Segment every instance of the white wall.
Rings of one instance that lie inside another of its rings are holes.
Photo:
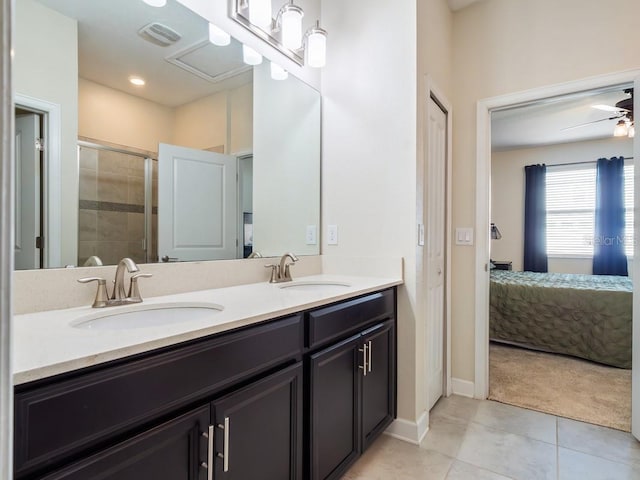
[[[271,80],[269,64],[264,63],[254,69],[253,209],[254,240],[253,249],[265,256],[275,256],[284,254],[283,245],[296,254],[309,255],[318,253],[320,244],[306,245],[306,225],[319,225],[320,191],[320,94],[299,80],[291,76],[286,81]]]
[[[639,45],[637,20],[640,16],[640,3],[635,0],[621,0],[617,3],[577,0],[535,0],[485,0],[454,13],[453,56],[453,85],[455,98],[454,133],[454,194],[453,217],[454,227],[473,226],[476,222],[475,216],[476,108],[479,100],[499,95],[640,67],[640,50],[632,47],[620,49],[621,45]],[[474,381],[475,299],[475,261],[473,248],[453,246],[453,348],[453,376],[470,381]],[[615,25],[615,36],[603,33],[603,25]]]
[[[606,139],[561,144],[496,152],[492,153],[491,180],[491,221],[497,224],[503,238],[491,241],[491,258],[497,260],[512,260],[513,269],[519,271],[523,270],[524,242],[524,187],[525,183],[524,166],[541,163],[548,165],[558,165],[576,162],[595,161],[599,158],[618,156],[633,157],[633,143],[631,139],[610,137]],[[549,257],[549,272],[592,274],[592,258],[563,258]]]
[[[208,149],[218,146],[225,146],[224,153],[228,153],[227,140],[228,135],[227,114],[228,107],[227,102],[227,92],[219,92],[219,93],[202,98],[176,108],[175,113],[175,128],[173,138],[173,144],[200,149]]]
[[[164,106],[81,78],[79,82],[78,135],[84,137],[120,145],[132,147],[152,152],[157,152],[159,142],[172,143],[175,120],[175,113],[173,108]]]
[[[78,100],[77,95],[77,22],[30,0],[15,1],[14,49],[15,53],[13,65],[14,89],[16,93],[57,104],[61,107],[61,200],[61,266],[65,264],[75,264],[77,259],[78,211],[78,165],[76,148],[78,124],[77,119]]]

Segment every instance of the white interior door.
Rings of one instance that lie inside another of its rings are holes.
[[[36,247],[36,238],[40,236],[40,153],[36,143],[40,137],[40,122],[37,114],[16,115],[15,130],[15,173],[16,177],[15,186],[15,269],[40,269],[40,249]]]
[[[228,155],[164,144],[160,144],[158,166],[158,254],[160,258],[167,257],[175,261],[230,259],[236,258],[237,220],[237,162],[236,158]]]
[[[427,377],[429,410],[443,394],[444,374],[445,275],[446,235],[446,180],[447,116],[433,99],[429,99],[427,111],[427,130],[428,146],[425,172],[426,198],[426,220],[425,257],[427,277],[426,286],[426,303],[427,339],[429,343],[427,363]]]

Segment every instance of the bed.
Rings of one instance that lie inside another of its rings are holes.
[[[621,368],[631,368],[632,348],[632,284],[629,277],[504,271],[492,269],[490,288],[490,340],[551,352],[570,355]]]

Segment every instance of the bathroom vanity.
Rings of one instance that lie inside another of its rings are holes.
[[[95,365],[83,357],[88,366],[61,372],[15,385],[15,479],[168,479],[257,479],[338,479],[384,429],[394,420],[396,413],[396,288],[387,284],[376,290],[374,281],[366,288],[353,288],[339,296],[289,292],[270,285],[240,286],[227,289],[224,315],[232,316],[233,298],[263,290],[279,305],[268,319],[265,314],[220,324],[213,333],[201,328],[197,337],[166,345],[150,342],[152,348],[115,358]]]

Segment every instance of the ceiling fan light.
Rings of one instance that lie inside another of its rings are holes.
[[[217,26],[212,23],[209,23],[209,41],[213,44],[219,46],[226,46],[230,44],[231,38],[229,34]]]
[[[297,50],[301,48],[302,44],[302,20],[304,13],[302,9],[292,3],[283,6],[281,12],[281,20],[282,42],[285,47],[292,50]]]
[[[629,132],[629,129],[626,122],[623,120],[619,120],[615,128],[614,129],[614,134],[612,134],[616,137],[620,137],[627,136]]]
[[[261,64],[263,59],[262,55],[260,54],[250,47],[243,45],[243,59],[244,63],[248,64],[253,66]]]
[[[252,24],[270,32],[272,23],[272,4],[271,0],[251,0],[249,4],[249,19]]]

